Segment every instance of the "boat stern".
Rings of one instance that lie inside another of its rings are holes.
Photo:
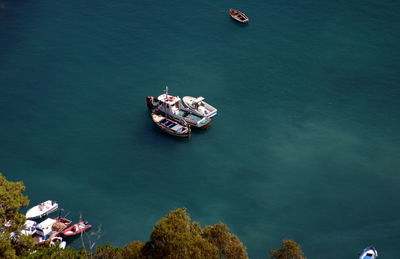
[[[158,101],[157,99],[151,96],[148,96],[146,97],[147,107],[152,110],[153,109],[156,107],[157,107]]]

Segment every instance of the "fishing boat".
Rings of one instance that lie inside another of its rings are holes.
[[[232,9],[230,9],[229,12],[230,16],[235,20],[239,22],[244,24],[248,22],[249,20],[249,19],[245,14],[238,10]]]
[[[359,259],[374,259],[378,257],[378,253],[376,249],[375,248],[371,246],[372,247],[368,247],[363,250],[359,257]]]
[[[149,108],[153,110],[155,109],[159,112],[164,114],[169,117],[175,121],[181,122],[185,122],[192,127],[206,129],[212,122],[210,118],[198,115],[193,112],[188,108],[184,106],[179,96],[173,96],[168,94],[168,87],[166,87],[165,93],[156,98],[149,96],[147,98],[147,104]]]
[[[191,96],[184,96],[182,99],[183,103],[192,111],[196,114],[206,117],[211,118],[217,115],[217,109],[204,101],[205,98],[201,96],[196,98]]]
[[[190,137],[191,133],[190,127],[187,125],[183,125],[183,124],[173,120],[161,114],[156,112],[152,112],[151,115],[154,123],[162,130],[172,135],[180,137]]]
[[[27,211],[26,216],[27,219],[34,219],[41,218],[50,214],[58,209],[58,203],[54,201],[50,200],[48,200],[46,201],[41,203],[33,207]]]
[[[83,232],[92,228],[92,225],[88,224],[88,222],[86,221],[81,221],[65,229],[61,234],[64,236],[74,236],[79,234]]]

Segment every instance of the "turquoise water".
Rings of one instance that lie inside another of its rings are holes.
[[[24,180],[32,204],[49,199],[57,200],[68,212],[71,219],[77,220],[80,214],[97,227],[101,225],[103,236],[96,243],[101,244],[108,240],[113,245],[123,246],[131,240],[147,241],[154,224],[169,211],[178,207],[187,207],[194,220],[203,224],[227,223],[245,244],[251,258],[267,258],[268,251],[278,247],[282,238],[293,238],[301,245],[308,258],[357,258],[358,253],[371,244],[376,246],[382,258],[397,258],[400,228],[400,133],[400,2],[383,0],[321,2],[316,0],[300,1],[202,1],[100,1],[0,0],[0,169],[10,180]],[[171,94],[202,96],[219,109],[219,115],[207,131],[195,131],[190,142],[161,134],[153,125],[147,112],[145,96],[161,94],[167,84]],[[243,26],[232,21],[225,11],[232,7],[243,11],[250,17],[250,24]]]

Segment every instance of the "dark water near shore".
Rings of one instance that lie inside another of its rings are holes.
[[[24,180],[32,205],[47,199],[54,199],[72,213],[68,216],[76,221],[80,213],[95,226],[101,225],[103,236],[99,244],[109,240],[112,245],[123,246],[131,240],[147,241],[153,225],[169,211],[178,207],[187,207],[194,220],[203,224],[227,223],[245,244],[251,258],[267,258],[268,251],[278,247],[282,238],[293,238],[301,245],[308,258],[355,258],[364,247],[374,244],[383,258],[397,258],[400,239],[400,89],[400,1],[318,1],[216,1],[100,1],[0,0],[0,169],[10,180]],[[160,95],[165,85],[169,85],[171,94],[203,96],[219,109],[219,116],[208,130],[195,133],[190,141],[178,140],[160,133],[152,124],[146,109],[145,95]],[[224,11],[232,7],[242,10],[251,18],[250,24],[243,26],[232,21]]]

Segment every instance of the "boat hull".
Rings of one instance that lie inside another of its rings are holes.
[[[234,9],[230,9],[229,12],[229,13],[231,17],[231,18],[240,23],[244,24],[248,23],[249,19],[245,14],[240,11]]]
[[[360,253],[359,259],[374,259],[378,257],[378,253],[376,249],[373,247],[369,247],[365,248],[361,254]]]
[[[196,98],[191,96],[183,96],[182,101],[187,108],[191,111],[196,114],[200,116],[210,118],[210,119],[216,116],[217,114],[217,109],[209,104],[205,102],[203,97]]]
[[[152,110],[152,109],[156,108],[157,99],[156,101],[155,98],[151,96],[147,96],[146,98],[147,106],[148,108]]]
[[[66,229],[61,233],[62,235],[67,237],[72,236],[78,235],[92,228],[92,225],[86,223],[82,221]],[[80,224],[82,224],[81,226],[80,228]]]
[[[31,208],[26,214],[26,219],[36,219],[44,217],[54,212],[58,209],[58,205],[56,202],[49,200],[47,201],[42,203]]]

